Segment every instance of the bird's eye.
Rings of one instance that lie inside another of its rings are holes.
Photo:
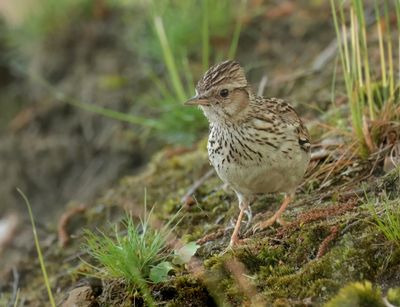
[[[221,97],[226,98],[229,94],[229,93],[228,89],[222,89],[219,94],[220,94]]]

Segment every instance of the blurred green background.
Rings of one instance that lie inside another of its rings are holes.
[[[123,175],[134,173],[158,149],[164,146],[190,146],[207,134],[207,121],[198,109],[182,107],[183,101],[194,94],[195,83],[208,67],[224,59],[235,58],[243,64],[256,90],[262,78],[270,80],[265,88],[268,96],[288,96],[301,103],[296,105],[303,111],[310,110],[310,86],[314,94],[311,99],[323,102],[316,108],[323,110],[330,100],[331,69],[326,71],[328,78],[319,80],[301,79],[299,85],[284,81],[284,77],[313,63],[315,55],[325,48],[335,35],[330,22],[329,3],[322,1],[251,1],[237,0],[205,1],[41,0],[21,0],[0,3],[0,134],[0,176],[4,181],[0,188],[0,211],[5,212],[16,209],[25,210],[15,191],[18,186],[29,196],[35,214],[46,220],[71,201],[86,202]]]

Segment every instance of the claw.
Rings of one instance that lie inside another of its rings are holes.
[[[276,219],[276,221],[279,225],[284,226],[286,226],[290,224],[291,223],[287,221],[281,217],[280,217]]]
[[[290,203],[291,199],[291,197],[285,196],[285,198],[280,208],[279,209],[272,217],[265,221],[257,223],[253,228],[253,234],[258,231],[263,230],[271,226],[276,222],[282,225],[287,225],[288,223],[281,218],[281,215],[286,208],[289,203]]]
[[[221,253],[221,255],[223,255],[227,253],[228,252],[233,250],[234,246],[233,247],[230,243]]]
[[[233,238],[233,236],[230,240],[230,242],[228,248],[232,248],[231,249],[235,246],[238,245],[239,241],[239,238],[237,237]]]
[[[278,219],[274,216],[272,217],[266,221],[260,222],[258,223],[252,228],[253,234],[257,232],[265,229],[273,225],[277,220]]]

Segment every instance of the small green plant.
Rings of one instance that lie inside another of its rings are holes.
[[[400,1],[395,1],[394,7],[397,19],[396,29],[392,29],[389,22],[388,1],[379,2],[375,0],[375,18],[374,23],[378,39],[379,61],[379,68],[376,72],[371,67],[371,59],[370,55],[374,46],[370,40],[364,7],[363,0],[339,1],[331,0],[333,19],[337,36],[339,53],[351,114],[352,127],[360,144],[360,151],[363,156],[375,150],[378,136],[374,129],[368,127],[368,122],[380,121],[380,123],[398,120],[400,116],[398,109],[400,102],[398,92],[400,85],[400,81],[395,71],[394,62],[396,51],[395,43],[396,35],[400,29]],[[400,43],[397,51],[400,52]]]
[[[149,222],[150,214],[137,225],[134,224],[132,217],[127,216],[124,222],[124,230],[127,233],[122,236],[115,226],[114,237],[109,236],[102,232],[98,234],[88,230],[85,232],[86,242],[86,248],[89,254],[98,261],[99,266],[91,266],[100,277],[122,278],[130,284],[140,288],[145,300],[150,306],[154,305],[147,283],[164,281],[172,267],[166,260],[170,253],[167,249],[167,238],[171,231],[167,228],[168,224],[160,230],[155,230],[150,227]]]
[[[364,282],[357,282],[351,283],[345,286],[341,289],[337,295],[324,305],[324,307],[354,307],[356,306],[365,307],[369,306],[384,307],[385,305],[382,298],[380,289],[373,287],[369,280]]]
[[[94,257],[100,264],[104,266],[108,276],[119,278],[123,278],[129,282],[135,283],[140,279],[143,281],[152,281],[149,279],[151,268],[166,260],[171,252],[167,250],[167,240],[172,230],[169,229],[170,223],[159,230],[151,228],[149,222],[149,215],[142,220],[136,226],[131,216],[127,215],[123,223],[123,228],[120,232],[115,225],[114,233],[114,237],[109,236],[102,232],[98,234],[88,230],[85,233],[87,244],[87,249],[90,255]]]
[[[177,251],[173,251],[167,247],[168,240],[173,230],[179,221],[176,220],[178,213],[164,226],[159,229],[153,229],[150,225],[150,219],[152,211],[138,222],[140,223],[135,224],[131,216],[128,215],[123,222],[123,229],[119,230],[115,226],[114,235],[110,236],[102,232],[97,233],[87,230],[85,231],[86,243],[86,249],[91,256],[97,260],[98,266],[90,265],[95,271],[95,275],[105,278],[122,278],[131,285],[139,287],[141,290],[144,298],[149,305],[154,305],[149,289],[149,284],[163,282],[168,279],[168,273],[177,266],[188,262],[197,250],[198,246],[193,243],[189,243],[181,248]]]
[[[366,206],[373,218],[375,224],[378,230],[383,233],[387,240],[394,242],[400,246],[400,200],[396,198],[396,199],[391,200],[385,195],[380,197],[373,200],[368,199]]]
[[[28,209],[30,220],[31,222],[34,239],[35,244],[41,269],[44,280],[48,295],[51,306],[54,307],[56,306],[54,298],[51,289],[51,287],[46,268],[39,241],[36,229],[36,227],[31,207],[29,201],[25,195],[21,190],[17,188],[18,193],[20,194],[24,201]],[[18,301],[18,297],[17,295],[16,302]]]

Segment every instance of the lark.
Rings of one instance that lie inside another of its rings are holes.
[[[243,69],[238,62],[229,60],[213,66],[209,69],[199,81],[196,87],[196,95],[184,104],[199,106],[209,121],[210,130],[207,147],[210,161],[221,180],[229,185],[235,192],[238,198],[240,211],[230,242],[231,247],[239,242],[239,232],[243,216],[257,195],[269,193],[285,193],[284,201],[274,215],[267,220],[257,224],[252,230],[262,230],[277,222],[281,222],[281,215],[293,198],[297,187],[302,180],[310,159],[310,141],[308,132],[298,115],[291,105],[281,99],[260,97],[255,94],[248,82]]]

